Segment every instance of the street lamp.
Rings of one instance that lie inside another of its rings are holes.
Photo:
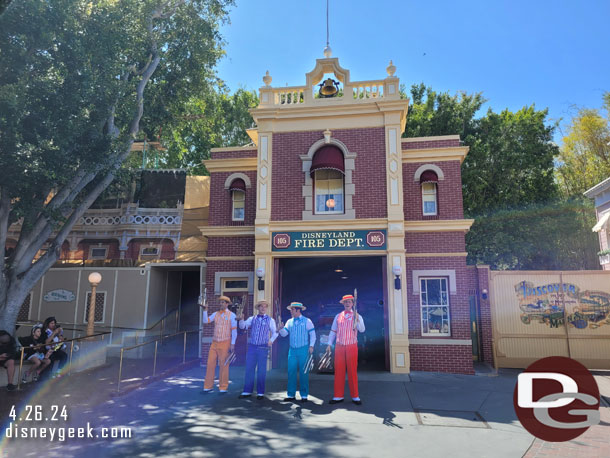
[[[91,297],[89,307],[87,330],[86,335],[90,336],[94,334],[95,309],[96,303],[96,289],[99,284],[102,280],[101,274],[97,272],[93,272],[89,275],[88,280],[91,285],[92,290],[91,293]]]

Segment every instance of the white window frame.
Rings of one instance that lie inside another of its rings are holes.
[[[422,208],[422,212],[424,216],[434,216],[438,215],[438,186],[436,182],[425,182],[421,184]],[[435,208],[434,212],[426,212],[425,205],[426,201],[423,197],[427,195],[429,196],[433,194],[431,192],[425,193],[424,186],[428,184],[432,184],[434,188],[434,194],[433,192]]]
[[[419,296],[420,300],[420,316],[421,336],[447,337],[451,337],[451,318],[450,301],[449,278],[445,277],[425,277],[423,276],[418,279],[420,286]],[[424,319],[423,312],[424,308],[441,307],[446,307],[442,304],[434,305],[423,304],[423,291],[421,291],[421,282],[427,280],[444,280],[446,284],[447,304],[447,332],[437,332],[439,333],[424,332]]]
[[[313,204],[314,214],[319,215],[338,215],[345,214],[346,201],[345,186],[345,175],[342,173],[333,169],[322,169],[314,171],[313,188]],[[332,210],[326,211],[323,210],[321,211],[317,209],[317,195],[318,187],[317,185],[318,181],[317,174],[322,171],[333,171],[337,173],[341,177],[342,185],[341,194],[343,202],[343,209],[341,212]]]
[[[221,290],[223,294],[227,293],[242,292],[249,292],[249,287],[250,283],[248,277],[223,277],[221,280]],[[230,288],[226,287],[226,283],[230,281],[246,281],[246,287],[234,288]]]
[[[143,245],[144,244],[140,245],[139,257],[141,258],[150,259],[159,259],[161,252],[161,244]],[[153,255],[149,254],[143,254],[143,251],[149,248],[155,248],[157,251],[157,253]]]
[[[244,221],[245,219],[245,211],[246,207],[245,204],[246,196],[244,191],[232,190],[231,193],[232,207],[232,211],[231,215],[232,217],[232,221]],[[243,217],[239,218],[235,218],[235,206],[236,198],[235,200],[236,193],[241,193],[243,196]]]
[[[107,259],[108,254],[109,250],[109,245],[90,245],[89,250],[89,254],[88,259],[91,260],[98,260]],[[103,257],[97,256],[94,257],[92,253],[94,249],[104,249],[105,253]]]
[[[103,308],[102,321],[94,321],[94,323],[105,323],[105,320],[107,300],[108,296],[107,291],[100,291],[96,290],[96,294],[103,294],[104,301],[103,304]],[[88,289],[85,293],[85,300],[83,316],[83,324],[87,324],[88,305],[87,298],[91,295],[92,291]]]

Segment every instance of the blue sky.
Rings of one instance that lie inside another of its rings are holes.
[[[606,0],[486,0],[451,1],[447,0],[330,0],[330,42],[334,57],[338,57],[342,66],[349,69],[352,80],[380,79],[386,76],[385,68],[391,58],[398,69],[396,74],[407,87],[414,83],[423,82],[438,91],[482,92],[489,101],[485,108],[517,110],[534,102],[538,109],[548,107],[551,120],[563,119],[563,128],[577,107],[600,107],[603,91],[610,91],[610,1]],[[273,78],[272,86],[300,85],[305,83],[305,74],[313,68],[316,58],[321,58],[326,41],[326,0],[238,0],[230,15],[231,23],[221,28],[227,43],[227,56],[218,67],[219,75],[233,91],[238,88],[257,89],[263,85],[262,77],[267,69]]]

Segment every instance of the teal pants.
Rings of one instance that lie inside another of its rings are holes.
[[[297,386],[297,370],[299,374],[299,391],[302,398],[308,398],[309,386],[308,374],[304,373],[305,364],[309,355],[309,345],[298,348],[290,348],[288,355],[288,376],[287,397],[295,397]]]

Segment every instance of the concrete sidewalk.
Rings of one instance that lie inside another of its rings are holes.
[[[93,428],[126,426],[132,429],[132,439],[109,439],[69,440],[65,443],[20,439],[5,440],[3,449],[6,456],[87,456],[95,457],[124,456],[150,457],[155,456],[189,457],[262,456],[316,456],[384,457],[405,456],[428,457],[470,457],[474,456],[521,457],[530,450],[535,439],[521,427],[514,413],[512,398],[517,371],[504,372],[497,377],[485,377],[422,373],[399,375],[384,373],[362,373],[360,383],[361,407],[348,402],[332,406],[326,402],[332,395],[332,375],[313,375],[310,384],[310,402],[305,404],[281,402],[285,395],[285,371],[278,370],[269,372],[266,398],[258,402],[255,398],[238,401],[243,379],[243,368],[231,368],[231,383],[228,394],[202,394],[203,368],[195,368],[95,406],[80,406],[71,404],[68,397],[56,396],[51,399],[53,404],[68,405],[69,417],[68,422],[42,423],[28,426],[84,426],[88,421]],[[584,447],[579,456],[588,456]]]

